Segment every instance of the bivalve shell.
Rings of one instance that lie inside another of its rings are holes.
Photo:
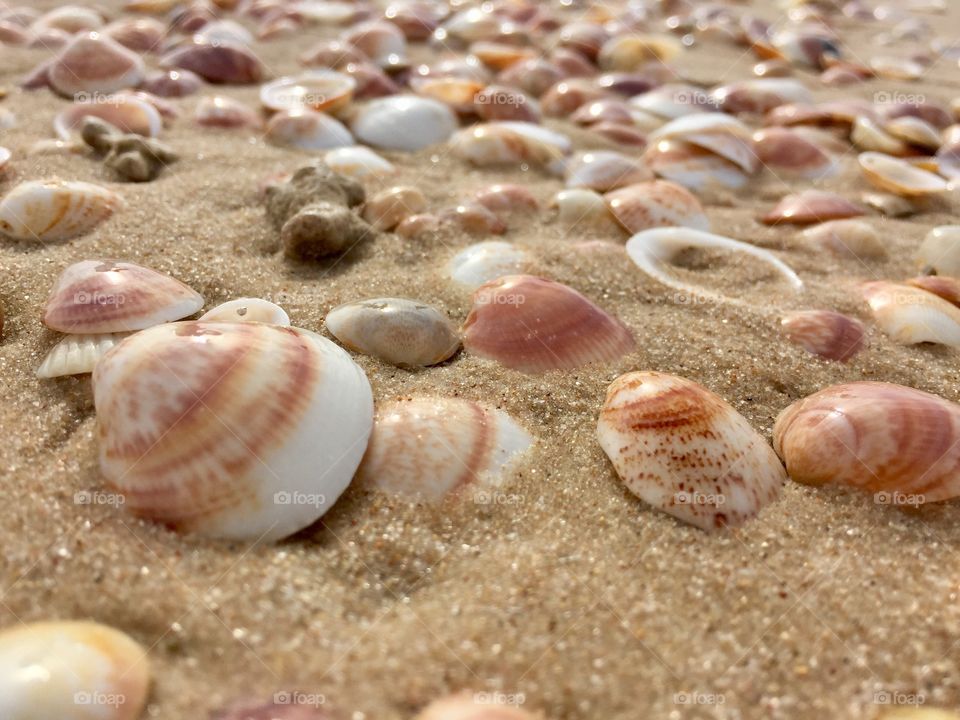
[[[806,190],[799,193],[787,195],[773,208],[760,219],[766,224],[775,224],[784,223],[804,225],[864,215],[865,211],[859,206],[833,193],[816,190]]]
[[[918,262],[925,272],[933,272],[939,275],[946,275],[960,278],[960,225],[945,225],[934,228],[928,233],[918,249],[917,256]]]
[[[252,108],[238,100],[227,96],[208,96],[201,99],[197,105],[195,112],[195,119],[198,124],[204,127],[221,128],[260,128],[263,123],[261,118]]]
[[[102,356],[128,335],[124,333],[106,333],[102,334],[78,335],[67,335],[49,351],[37,372],[37,377],[43,379],[72,375],[91,373]]]
[[[696,113],[683,116],[671,121],[648,136],[649,143],[656,143],[663,140],[679,141],[703,148],[731,162],[748,174],[755,173],[759,165],[753,150],[751,132],[747,126],[732,116],[721,113]]]
[[[151,104],[133,95],[127,94],[115,94],[107,98],[76,102],[56,116],[54,120],[54,131],[62,140],[69,141],[79,135],[86,117],[96,117],[108,123],[123,133],[132,133],[147,137],[157,137],[163,129],[163,119],[157,109]]]
[[[260,101],[270,111],[294,110],[304,108],[333,113],[347,106],[351,101],[357,82],[348,75],[331,70],[313,70],[294,76],[282,77],[263,85],[260,91]]]
[[[904,197],[922,197],[942,193],[948,189],[946,180],[937,175],[914,166],[902,160],[878,152],[866,152],[859,155],[858,160],[864,176],[870,183],[879,188]]]
[[[265,137],[271,144],[308,151],[315,151],[352,146],[355,141],[349,130],[340,122],[327,114],[304,108],[277,112],[267,123]]]
[[[811,353],[830,360],[845,362],[851,359],[863,348],[865,331],[863,325],[860,321],[837,312],[822,310],[790,312],[781,319],[781,326],[788,339]]]
[[[394,228],[407,217],[423,212],[427,205],[426,199],[420,190],[414,187],[393,187],[379,193],[367,201],[364,207],[363,214],[364,219],[376,229],[382,231],[388,231]]]
[[[265,69],[260,59],[245,45],[221,41],[213,42],[199,40],[173,49],[161,59],[161,67],[189,70],[211,83],[226,84],[250,84],[260,82],[265,74]]]
[[[351,123],[352,130],[360,140],[377,148],[413,152],[446,141],[457,129],[457,120],[452,111],[442,103],[432,99],[408,95],[398,95],[374,100],[360,110]]]
[[[896,342],[907,345],[928,342],[960,347],[960,308],[932,293],[916,287],[883,281],[865,283],[862,290],[875,319],[882,330]]]
[[[138,85],[143,78],[144,64],[139,56],[108,37],[94,32],[75,37],[60,53],[47,70],[47,78],[51,87],[63,96],[72,97],[82,93],[110,93]]]
[[[886,258],[887,251],[876,229],[868,222],[857,219],[841,219],[818,224],[803,230],[803,237],[818,246],[836,255],[848,258],[861,260]]]
[[[502,241],[484,241],[469,246],[455,255],[447,265],[447,273],[454,282],[464,288],[473,291],[488,282],[507,275],[515,275],[524,271],[531,262],[530,256],[523,250],[508,242]]]
[[[588,188],[602,192],[653,179],[653,172],[639,160],[615,151],[589,151],[574,157],[567,165],[566,187],[571,188]]]
[[[701,204],[697,198],[682,186],[668,181],[658,180],[657,181],[634,184],[609,193],[605,197],[606,203],[611,213],[627,232],[633,234],[653,227],[674,226],[683,226],[703,230],[709,230],[710,224]]]
[[[0,202],[0,231],[14,239],[42,242],[66,240],[81,236],[95,228],[122,207],[122,198],[112,191],[92,183],[54,180],[25,182],[15,187]]]
[[[279,306],[272,302],[257,298],[239,298],[221,304],[213,308],[200,317],[198,321],[215,322],[257,322],[280,326],[290,326],[290,319],[286,312]]]
[[[571,149],[571,142],[566,136],[535,124],[522,122],[503,121],[480,124],[458,131],[450,141],[454,155],[477,166],[516,165],[528,164],[544,168],[553,174],[561,174],[564,168],[564,159]]]

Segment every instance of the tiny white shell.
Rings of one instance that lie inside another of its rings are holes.
[[[50,350],[37,371],[37,378],[47,379],[61,376],[91,373],[99,359],[129,334],[125,333],[105,333],[98,334],[68,335]]]

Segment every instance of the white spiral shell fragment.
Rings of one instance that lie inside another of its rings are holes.
[[[86,234],[109,217],[124,204],[119,195],[108,189],[91,183],[75,181],[48,180],[24,182],[13,189],[0,202],[0,232],[14,239],[42,242],[67,240]]]
[[[164,324],[132,335],[106,354],[96,366],[93,383],[98,425],[100,467],[110,487],[125,496],[124,508],[179,530],[213,538],[274,541],[290,535],[319,519],[346,489],[365,451],[373,419],[372,394],[366,376],[341,347],[307,330],[254,323],[190,322]]]
[[[37,378],[46,379],[63,376],[91,373],[102,356],[128,335],[124,333],[104,333],[102,334],[68,335],[49,351],[37,372]]]

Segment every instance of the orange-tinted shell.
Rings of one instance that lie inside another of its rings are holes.
[[[785,196],[777,205],[760,219],[766,224],[788,223],[793,224],[807,224],[818,223],[830,220],[864,215],[865,211],[859,206],[835,194],[817,190],[806,190],[799,193]]]
[[[635,344],[629,329],[575,290],[562,284],[528,275],[513,275],[496,279],[481,286],[474,295],[473,307],[464,325],[464,347],[468,352],[494,360],[507,367],[528,373],[538,373],[556,369],[571,370],[594,362],[611,362],[634,349]]]
[[[791,312],[782,318],[781,323],[784,333],[790,341],[802,347],[809,352],[827,359],[845,362],[857,354],[864,345],[864,326],[860,321],[837,312],[821,310]]]
[[[709,230],[709,221],[699,200],[684,187],[670,181],[658,180],[651,182],[638,183],[607,193],[604,198],[611,213],[627,232],[634,233],[654,227],[685,226],[703,230]]]
[[[957,306],[960,307],[960,280],[952,277],[944,276],[922,276],[906,280],[905,284],[922,289],[928,292],[932,293]]]

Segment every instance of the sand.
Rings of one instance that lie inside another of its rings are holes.
[[[460,689],[514,696],[528,710],[554,719],[877,717],[887,699],[960,707],[959,507],[954,501],[916,510],[878,506],[868,494],[787,483],[780,499],[740,530],[707,534],[644,506],[621,485],[595,439],[596,418],[608,384],[623,371],[653,369],[690,377],[726,398],[767,438],[777,413],[793,401],[833,383],[865,379],[902,383],[960,401],[957,352],[946,347],[898,347],[873,326],[855,283],[915,275],[915,249],[930,227],[955,221],[956,201],[902,221],[871,217],[890,253],[886,261],[837,260],[807,245],[794,229],[762,227],[754,218],[787,192],[810,185],[764,172],[742,191],[714,196],[707,208],[715,231],[771,249],[802,274],[808,289],[794,296],[760,264],[714,255],[685,276],[742,295],[754,308],[675,302],[673,292],[645,277],[618,251],[583,253],[574,241],[624,238],[562,229],[545,210],[539,220],[513,221],[505,238],[534,253],[537,273],[571,285],[624,321],[637,336],[638,350],[613,365],[529,377],[465,353],[439,367],[407,372],[358,355],[378,402],[418,394],[473,398],[507,410],[537,437],[536,447],[513,469],[495,503],[430,506],[350,491],[317,526],[278,546],[226,544],[183,537],[112,506],[75,503],[75,494],[101,489],[89,377],[37,381],[33,372],[58,337],[39,322],[47,291],[66,264],[86,258],[117,257],[149,265],[187,282],[214,304],[239,296],[262,296],[283,304],[296,326],[322,331],[324,313],[341,302],[397,294],[432,303],[461,323],[470,299],[443,279],[442,265],[473,239],[450,231],[412,241],[384,233],[329,263],[295,264],[283,258],[257,195],[257,182],[278,170],[293,170],[309,158],[265,144],[255,133],[199,130],[191,118],[200,94],[175,102],[184,114],[163,136],[183,157],[156,181],[141,185],[116,183],[100,163],[87,156],[26,156],[67,101],[14,89],[2,104],[18,115],[19,126],[0,135],[15,157],[0,181],[1,193],[23,180],[55,176],[110,185],[124,195],[126,208],[85,238],[46,246],[0,240],[0,303],[8,316],[0,345],[0,557],[0,626],[54,618],[89,618],[123,629],[148,648],[154,676],[147,717],[197,719],[237,698],[265,697],[285,688],[324,697],[326,708],[352,720],[408,718],[435,697]],[[522,181],[545,205],[562,183],[536,171],[472,169],[439,147],[410,155],[385,153],[400,168],[396,178],[366,184],[368,193],[393,184],[416,184],[437,210],[494,181]],[[783,340],[776,319],[785,309],[832,308],[869,322],[870,346],[847,365],[820,360]],[[818,99],[903,91],[949,102],[960,84],[955,61],[940,60],[918,83],[876,82],[830,91],[805,74]],[[720,42],[704,42],[685,55],[676,66],[707,83],[747,77],[753,56]],[[257,48],[273,75],[296,70],[295,55],[325,33],[317,29]],[[10,87],[47,52],[3,49],[0,84]],[[891,50],[870,45],[875,28],[844,20],[839,25],[857,58]],[[850,152],[841,175],[817,184],[855,199],[866,189]],[[954,37],[960,25],[960,4],[945,15],[925,16],[941,36]],[[219,88],[215,91],[255,104],[257,88]],[[553,120],[583,148],[585,136]]]

